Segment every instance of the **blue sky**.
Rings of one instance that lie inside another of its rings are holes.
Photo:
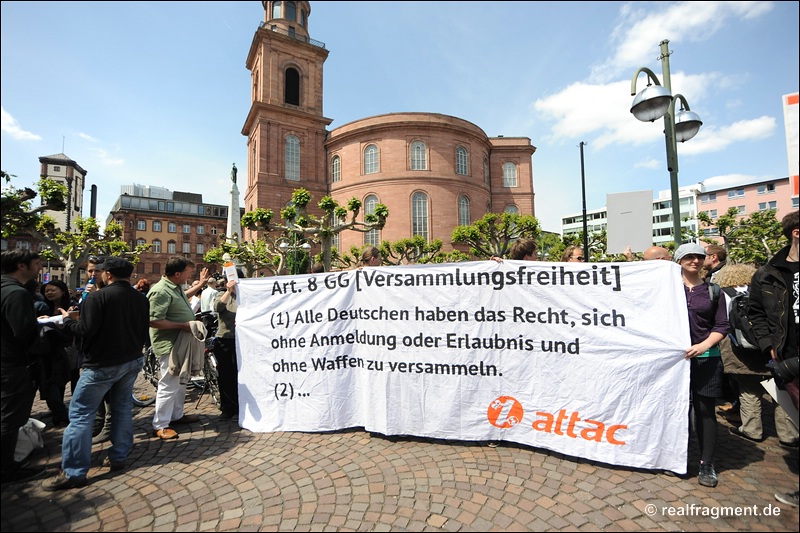
[[[680,185],[704,182],[709,188],[789,176],[781,95],[798,91],[799,2],[316,2],[311,2],[310,35],[331,51],[324,67],[324,116],[333,119],[330,129],[369,116],[402,111],[443,113],[471,121],[491,136],[528,136],[537,150],[533,157],[536,214],[545,230],[560,231],[560,216],[582,210],[579,142],[587,142],[584,152],[588,210],[605,206],[607,193],[669,189],[662,121],[642,124],[630,114],[630,79],[639,67],[648,67],[662,79],[659,42],[668,38],[673,92],[683,94],[705,124],[696,138],[679,146]],[[63,152],[87,170],[87,183],[98,185],[98,217],[103,223],[122,186],[137,183],[202,194],[205,202],[227,204],[231,163],[246,169],[246,138],[240,133],[250,106],[250,77],[244,63],[254,34],[265,13],[260,2],[1,2],[2,169],[15,176],[14,186],[28,186],[38,181],[39,157]],[[637,90],[645,87],[645,75],[640,75]]]

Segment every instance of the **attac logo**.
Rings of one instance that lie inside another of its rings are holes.
[[[536,418],[530,426],[533,430],[572,438],[598,442],[606,442],[613,445],[623,446],[627,444],[616,433],[628,429],[628,425],[614,424],[609,424],[599,421],[581,417],[578,412],[569,412],[564,408],[555,413],[551,413],[544,411],[535,411]],[[520,402],[509,396],[501,396],[491,402],[487,414],[488,421],[494,426],[500,428],[513,428],[522,422],[524,410]]]
[[[491,424],[500,428],[510,428],[515,426],[522,421],[524,411],[522,405],[515,398],[508,396],[501,396],[492,402],[489,407],[487,414],[488,419]]]

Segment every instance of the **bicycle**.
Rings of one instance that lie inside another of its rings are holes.
[[[134,383],[133,392],[133,401],[134,405],[141,407],[152,405],[156,399],[156,394],[160,377],[160,367],[159,362],[151,346],[147,346],[144,350],[144,364],[142,370]]]
[[[203,374],[202,378],[192,378],[192,383],[195,388],[201,390],[200,394],[194,408],[197,408],[205,393],[209,392],[212,401],[216,406],[220,407],[220,395],[217,362],[213,352],[216,337],[208,337],[205,342],[204,359]]]

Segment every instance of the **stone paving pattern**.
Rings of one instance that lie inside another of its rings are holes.
[[[798,490],[798,453],[780,448],[774,429],[769,401],[765,418],[766,441],[757,444],[728,434],[729,423],[720,416],[717,465],[721,483],[713,490],[697,484],[697,445],[690,444],[690,474],[685,480],[662,472],[616,467],[507,442],[494,449],[483,443],[372,435],[361,428],[321,433],[252,433],[218,417],[219,412],[206,396],[198,399],[196,390],[187,399],[187,412],[200,414],[201,423],[176,427],[181,438],[164,442],[150,436],[153,407],[134,408],[135,445],[125,470],[113,473],[100,466],[108,444],[95,445],[88,487],[52,493],[41,490],[42,479],[2,486],[2,531],[545,531],[798,531],[798,509],[776,502],[773,493]],[[33,452],[32,463],[49,467],[48,478],[59,469],[62,429],[47,428],[44,449]],[[710,508],[739,507],[744,516],[685,516],[691,505]],[[44,402],[36,401],[33,417],[50,422]],[[760,513],[767,507],[775,516],[752,516],[753,505]],[[684,514],[668,516],[661,508]]]

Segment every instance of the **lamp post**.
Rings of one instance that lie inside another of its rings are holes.
[[[681,244],[681,229],[678,175],[677,142],[684,142],[694,137],[700,129],[702,122],[697,114],[691,111],[685,97],[680,94],[672,95],[669,62],[668,40],[662,40],[660,46],[662,67],[664,82],[663,87],[654,73],[646,67],[641,67],[634,73],[631,84],[631,96],[635,95],[630,111],[639,121],[652,122],[663,116],[666,145],[667,167],[670,174],[670,181],[674,240],[677,247]],[[648,77],[648,86],[639,93],[636,93],[636,84],[638,77],[644,71]],[[675,103],[679,99],[681,103],[680,110],[675,114]],[[656,83],[654,87],[650,82]]]
[[[586,195],[584,163],[584,152],[583,148],[586,143],[582,141],[580,143],[581,171],[582,197],[583,207],[582,215],[583,217],[583,247],[584,257],[587,262],[590,261],[590,251],[588,247],[588,225],[587,218]]]
[[[284,257],[286,256],[287,252],[292,251],[292,257],[291,274],[293,275],[298,274],[297,250],[302,250],[305,254],[309,253],[312,247],[308,242],[304,241],[301,245],[293,244],[289,244],[285,238],[283,238],[278,246],[279,249]],[[292,237],[296,241],[296,235]]]

